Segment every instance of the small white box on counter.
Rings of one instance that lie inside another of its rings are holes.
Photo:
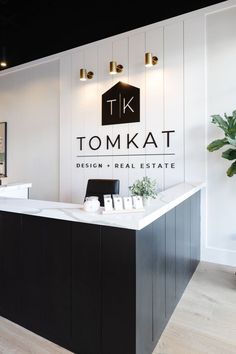
[[[133,205],[132,201],[132,197],[123,197],[124,205],[124,209],[128,210],[132,209]]]
[[[131,197],[133,198],[133,205],[135,209],[142,209],[143,207],[143,203],[142,196],[135,196]]]
[[[117,210],[122,210],[123,208],[122,196],[121,198],[119,195],[115,195],[114,193],[113,197],[114,209]]]
[[[113,209],[113,204],[111,195],[104,195],[104,205],[105,211],[112,211]]]

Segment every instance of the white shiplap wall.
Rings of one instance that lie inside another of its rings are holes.
[[[224,137],[222,131],[211,123],[210,115],[219,114],[223,115],[225,111],[229,116],[236,107],[236,6],[232,8],[209,14],[206,19],[206,23],[207,35],[206,39],[207,47],[207,60],[206,64],[207,74],[207,142]],[[207,236],[205,241],[204,258],[212,260],[217,263],[229,264],[236,267],[236,222],[235,218],[236,180],[236,175],[231,178],[226,176],[226,171],[229,167],[231,163],[221,157],[222,152],[228,149],[226,147],[218,151],[207,154],[207,217]]]
[[[194,36],[191,41],[188,33],[203,32],[204,15],[185,20],[181,19],[164,25],[157,24],[153,26],[102,41],[79,48],[73,52],[61,58],[62,81],[67,89],[62,86],[61,99],[64,107],[69,107],[61,113],[61,126],[66,128],[62,133],[61,148],[63,159],[61,159],[61,199],[76,202],[83,201],[88,178],[118,178],[121,183],[121,195],[128,195],[128,187],[137,179],[145,175],[157,179],[159,188],[163,189],[187,179],[192,180],[204,180],[205,173],[203,164],[198,164],[193,177],[192,160],[185,161],[186,150],[195,151],[194,146],[196,142],[192,131],[195,127],[195,119],[191,120],[191,114],[197,117],[202,136],[204,137],[204,90],[204,37]],[[101,126],[101,95],[119,81],[123,81],[140,88],[140,123],[105,126]],[[149,145],[144,149],[137,150],[132,144],[128,152],[129,156],[99,157],[104,154],[127,154],[126,144],[122,144],[119,151],[116,146],[112,151],[107,151],[104,145],[98,150],[93,152],[88,148],[82,152],[86,155],[92,154],[98,157],[77,158],[79,151],[76,136],[84,136],[88,138],[97,134],[104,142],[106,134],[114,139],[120,133],[122,141],[126,139],[126,133],[133,135],[138,132],[138,136],[135,140],[139,146],[142,146],[149,131],[153,132],[158,141],[158,153],[175,153],[175,156],[149,156],[148,153],[153,153],[153,149]],[[144,65],[144,54],[147,50],[158,56],[159,60],[156,66],[146,69]],[[108,75],[109,62],[113,59],[124,66],[124,72],[115,76]],[[175,162],[175,169],[167,168],[140,168],[140,163],[168,163]],[[94,78],[85,82],[79,81],[79,71],[81,67],[94,72]],[[79,169],[75,167],[77,162],[102,163],[104,168],[89,168]],[[166,137],[161,130],[175,130],[176,134],[171,134],[171,147],[166,149]],[[133,164],[136,168],[114,168],[115,163]],[[201,147],[196,154],[196,161],[204,161],[204,152]],[[192,48],[201,41],[201,47],[194,50],[194,63],[197,63],[197,70],[191,59]],[[195,88],[197,90],[201,105],[195,98]],[[146,153],[146,156],[131,156],[136,153]],[[65,150],[69,156],[66,160]],[[71,136],[68,131],[71,125]]]

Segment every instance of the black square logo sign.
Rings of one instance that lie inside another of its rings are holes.
[[[131,85],[121,82],[119,82],[102,95],[102,125],[108,125],[128,123],[140,122],[140,89]]]

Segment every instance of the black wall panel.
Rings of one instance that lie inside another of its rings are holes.
[[[72,264],[71,273],[72,277],[71,300],[72,341],[72,348],[79,348],[79,354],[101,354],[101,289],[101,236],[100,227],[96,225],[77,223],[72,223]]]
[[[101,302],[102,312],[101,326],[102,334],[102,354],[130,354],[135,353],[135,318],[136,304],[135,297],[136,291],[135,287],[136,281],[135,256],[135,238],[136,232],[132,230],[109,227],[101,227],[101,234],[102,239],[101,246],[101,255],[102,277],[101,283],[102,293],[102,304]]]

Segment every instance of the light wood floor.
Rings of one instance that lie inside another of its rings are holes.
[[[236,269],[229,267],[208,263],[201,263],[195,273],[177,307],[162,335],[156,348],[153,354],[236,354],[236,278],[235,274]]]
[[[201,263],[193,277],[184,294],[165,330],[153,354],[236,354],[236,277],[234,273],[236,269],[229,267],[206,263]],[[70,352],[48,341],[1,317],[0,318],[0,354],[69,354]]]

